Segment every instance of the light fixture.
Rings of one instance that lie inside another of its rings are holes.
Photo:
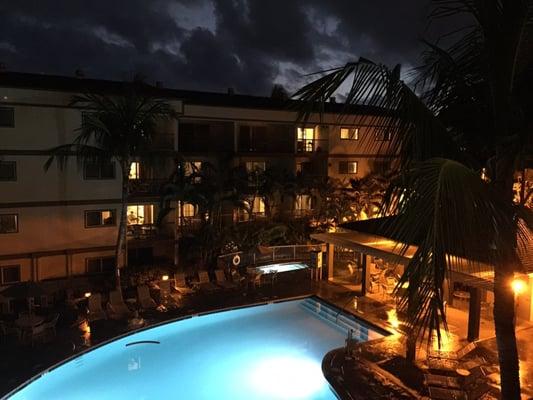
[[[91,296],[91,292],[86,292],[85,294],[84,292],[84,297],[87,298],[89,298]]]
[[[518,278],[514,278],[511,284],[512,290],[514,291],[515,295],[519,295],[525,292],[527,287],[527,283],[523,278],[517,277]]]
[[[169,280],[169,276],[167,275],[163,275],[162,277],[162,281],[168,281]]]

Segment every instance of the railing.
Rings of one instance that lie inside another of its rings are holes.
[[[297,139],[296,153],[310,153],[318,151],[327,151],[329,146],[329,139]]]
[[[130,179],[129,183],[130,187],[130,196],[135,196],[153,194],[160,194],[163,186],[167,181],[160,179],[145,179],[139,178],[141,179]]]
[[[163,226],[158,226],[154,224],[135,224],[127,226],[127,236],[128,240],[138,240],[161,239],[167,239],[172,238],[172,232],[167,227]]]
[[[233,265],[235,256],[240,256],[239,266],[244,266],[260,264],[264,264],[278,262],[301,261],[310,262],[310,253],[313,251],[323,251],[323,244],[317,244],[315,245],[289,245],[283,246],[261,247],[255,251],[243,252],[242,251],[225,254],[218,257],[219,265],[226,267]]]

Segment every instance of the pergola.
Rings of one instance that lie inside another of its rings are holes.
[[[389,262],[406,266],[419,248],[415,245],[406,245],[390,238],[372,233],[353,230],[346,230],[342,232],[324,233],[311,234],[311,238],[327,244],[327,254],[328,278],[333,277],[333,270],[335,246],[351,249],[364,255],[377,257]],[[479,338],[481,311],[481,290],[493,290],[494,274],[494,269],[492,265],[482,263],[455,256],[448,256],[453,259],[450,279],[461,282],[468,286],[470,294],[468,320],[468,340],[473,341]],[[366,289],[369,279],[369,274],[367,270],[367,257],[363,257],[362,268],[363,272],[362,287],[362,295],[366,295]]]

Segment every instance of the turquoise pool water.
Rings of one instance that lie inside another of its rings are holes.
[[[167,399],[229,399],[233,400],[322,399],[336,399],[321,371],[321,359],[330,350],[343,345],[348,330],[352,329],[362,341],[382,336],[350,316],[346,316],[314,298],[308,298],[209,314],[170,323],[142,331],[114,341],[79,356],[46,373],[12,395],[11,399],[41,400],[54,399],[126,399],[130,400]]]

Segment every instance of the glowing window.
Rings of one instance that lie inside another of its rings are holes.
[[[140,163],[138,162],[132,162],[130,166],[129,177],[129,179],[135,180],[140,178]]]
[[[264,199],[260,197],[256,197],[253,202],[253,205],[252,212],[257,214],[261,214],[265,212],[265,206]]]
[[[311,152],[314,150],[315,128],[297,128],[297,140],[298,138],[297,150],[300,152]]]
[[[153,213],[154,205],[128,205],[127,210],[127,221],[128,225],[154,224],[154,211]]]
[[[295,209],[298,210],[312,210],[312,198],[311,196],[306,194],[301,194],[303,195],[298,195],[296,196],[295,205]]]
[[[357,174],[358,168],[358,162],[356,161],[343,161],[339,162],[339,173],[342,174]]]
[[[265,161],[248,161],[250,162],[246,162],[246,168],[247,172],[254,172],[261,171],[265,171],[266,167],[266,165]]]
[[[342,127],[340,130],[340,138],[343,140],[358,140],[359,138],[359,128],[352,128]]]

